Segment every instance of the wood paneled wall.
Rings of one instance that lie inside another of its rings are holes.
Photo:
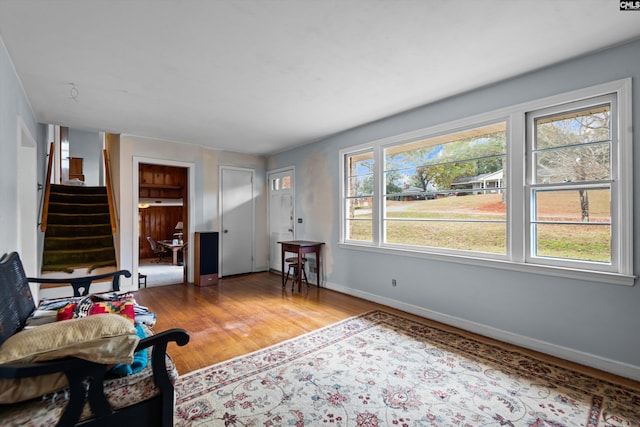
[[[139,169],[139,197],[144,198],[185,198],[186,194],[186,168],[175,167],[162,165],[140,164]]]
[[[161,240],[171,240],[173,237],[175,225],[182,220],[182,207],[178,206],[157,207],[153,206],[145,209],[139,209],[139,233],[140,239],[139,243],[140,253],[140,258],[150,258],[155,256],[152,251],[150,245],[147,240],[147,235],[156,241]]]
[[[139,209],[139,258],[155,257],[147,240],[147,235],[156,240],[169,240],[173,238],[176,224],[181,220],[184,225],[184,240],[188,240],[187,229],[188,207],[186,202],[188,194],[187,183],[187,168],[150,164],[139,164],[139,198],[166,199],[182,199],[184,206],[151,206],[145,209]]]

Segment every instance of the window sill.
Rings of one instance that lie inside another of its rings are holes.
[[[503,260],[499,260],[487,258],[435,253],[394,248],[379,247],[371,245],[354,243],[339,243],[339,247],[345,249],[381,253],[390,255],[405,256],[447,262],[501,269],[519,272],[544,275],[584,281],[596,282],[617,285],[634,286],[636,276],[615,273],[565,268],[554,266],[548,266],[519,263]]]

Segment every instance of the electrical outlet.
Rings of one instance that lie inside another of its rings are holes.
[[[396,279],[392,279],[391,283],[393,287],[396,287],[397,285]]]

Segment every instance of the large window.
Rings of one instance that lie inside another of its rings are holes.
[[[496,260],[499,267],[628,284],[633,284],[631,120],[630,83],[629,79],[528,103],[341,151],[343,190],[342,242],[348,247],[388,251],[405,251],[428,257],[484,264]]]
[[[384,175],[385,179],[383,239],[384,243],[506,254],[506,200],[504,172],[506,147],[506,122],[488,125],[383,148],[385,162]]]

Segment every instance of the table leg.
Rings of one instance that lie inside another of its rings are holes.
[[[281,245],[281,276],[282,286],[284,289],[285,285],[285,274],[284,270],[285,266],[285,252],[284,247],[285,246]]]
[[[172,252],[173,252],[173,266],[178,265],[177,256],[178,249],[176,248],[174,248]]]
[[[317,286],[319,289],[321,281],[320,279],[321,269],[321,251],[320,246],[316,251],[316,272]]]
[[[301,292],[302,274],[302,268],[305,268],[302,264],[302,252],[299,248],[298,253],[298,272],[297,276],[298,286],[298,292]]]

